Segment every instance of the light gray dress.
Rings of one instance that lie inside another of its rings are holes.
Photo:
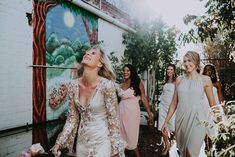
[[[177,146],[181,153],[182,157],[186,157],[186,149],[190,153],[192,157],[198,157],[200,152],[200,149],[203,143],[206,133],[206,129],[205,125],[202,124],[202,120],[203,121],[207,120],[207,114],[208,114],[205,110],[205,104],[203,98],[205,93],[204,90],[203,79],[202,75],[200,75],[195,79],[193,80],[189,80],[183,76],[177,88],[178,94],[178,103],[176,113],[176,119],[175,123],[176,129],[175,127]]]
[[[169,108],[170,104],[171,104],[174,93],[175,88],[175,84],[173,83],[166,83],[163,88],[162,94],[161,94],[160,98],[159,109],[158,126],[158,130],[161,130],[167,115]],[[175,113],[170,120],[167,127],[168,127],[168,129],[172,132],[176,131],[175,130]]]

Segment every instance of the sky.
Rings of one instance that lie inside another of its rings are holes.
[[[144,20],[147,18],[152,18],[161,17],[164,22],[169,26],[176,26],[180,31],[185,32],[191,28],[193,26],[188,26],[183,23],[183,18],[188,14],[198,15],[202,15],[204,14],[206,10],[204,6],[205,4],[205,0],[204,1],[196,0],[125,0],[129,7],[128,8],[131,14],[136,18],[140,20]],[[198,51],[196,52],[202,53],[202,45],[196,45],[191,43],[184,46],[181,46],[177,51],[179,59],[183,58],[182,57],[186,51],[191,50]]]

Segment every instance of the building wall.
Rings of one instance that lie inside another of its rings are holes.
[[[120,58],[124,53],[125,47],[126,46],[122,44],[122,35],[125,31],[115,26],[114,25],[99,18],[98,21],[98,41],[104,41],[104,45],[106,53],[109,54],[111,52],[116,52],[115,55]]]
[[[26,17],[26,12],[32,12],[32,1],[18,0],[11,1],[7,0],[1,0],[0,7],[0,35],[0,89],[0,130],[11,128],[24,125],[32,122],[32,69],[28,66],[32,64],[32,27],[28,25],[28,21]]]
[[[32,27],[28,24],[28,20],[26,16],[26,12],[31,13],[34,7],[34,12],[33,21],[38,23],[43,20],[37,20],[38,17],[36,9],[40,10],[40,6],[33,5],[31,1],[13,0],[15,1],[2,0],[0,4],[0,23],[1,27],[0,32],[0,44],[1,50],[0,57],[0,102],[0,131],[3,130],[26,125],[27,123],[32,124],[33,118],[39,120],[34,123],[41,122],[40,116],[47,120],[46,112],[51,113],[48,109],[46,111],[45,107],[49,98],[45,98],[46,88],[44,85],[43,90],[38,89],[42,84],[42,80],[46,81],[47,77],[45,71],[49,71],[44,68],[30,67],[30,65],[43,63],[42,60],[45,60],[45,47],[41,47],[34,43],[38,42],[42,44],[43,43],[35,40],[41,40],[45,42],[44,37],[46,40],[46,34],[42,35],[42,33],[37,30],[43,30],[47,29],[48,24],[44,25],[44,29],[40,26],[36,27],[35,22]],[[84,29],[79,31],[89,34],[89,40],[91,44],[93,40],[97,40],[96,36],[97,36],[96,32],[98,31],[98,42],[99,41],[103,40],[106,52],[117,52],[114,54],[120,58],[123,53],[125,48],[122,44],[122,33],[126,31],[110,23],[105,21],[99,17],[97,17],[98,21],[98,28],[97,31],[88,32],[86,32],[93,29]],[[39,77],[33,74],[42,74],[43,77]],[[51,7],[54,7],[54,4],[47,4]],[[38,63],[33,63],[36,61],[41,61]],[[92,17],[97,15],[91,15]],[[94,21],[90,21],[94,24]],[[35,51],[37,51],[37,56],[35,52]],[[39,103],[35,103],[37,100]],[[35,110],[36,106],[38,110]],[[48,8],[44,5],[43,7]]]

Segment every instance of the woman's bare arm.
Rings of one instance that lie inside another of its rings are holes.
[[[203,78],[204,82],[204,90],[206,94],[207,98],[209,102],[209,104],[211,107],[215,107],[216,105],[216,104],[213,93],[213,85],[211,81],[210,77],[206,76],[202,76],[205,78]]]
[[[222,103],[224,102],[224,98],[222,92],[222,86],[220,81],[217,81],[216,86],[217,86],[217,90],[218,94],[219,102]]]
[[[152,116],[150,108],[150,105],[147,99],[145,92],[144,86],[142,81],[141,81],[139,86],[141,93],[141,99],[149,116],[150,118]]]

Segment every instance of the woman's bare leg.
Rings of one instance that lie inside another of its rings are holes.
[[[139,152],[138,147],[133,150],[133,151],[136,157],[140,157],[140,153]]]

